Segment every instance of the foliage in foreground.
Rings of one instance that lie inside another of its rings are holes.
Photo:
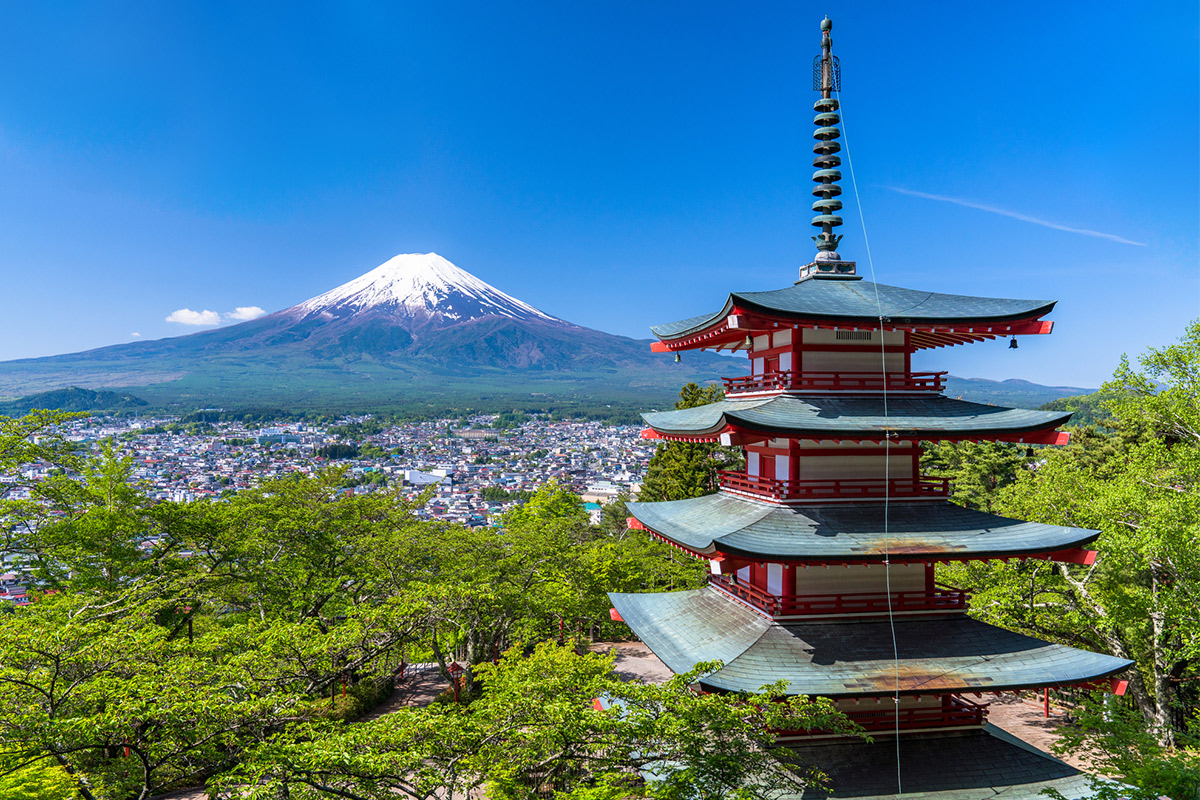
[[[5,549],[21,558],[43,588],[30,606],[16,610],[0,628],[0,752],[6,753],[8,797],[27,789],[49,797],[65,777],[88,800],[141,800],[168,789],[212,781],[285,741],[305,742],[317,733],[347,737],[408,736],[411,725],[427,725],[452,745],[476,748],[474,736],[512,737],[486,727],[487,683],[491,660],[513,646],[523,647],[575,630],[616,631],[605,592],[694,586],[698,568],[642,533],[622,531],[619,538],[591,525],[578,497],[551,483],[506,517],[504,531],[462,528],[419,518],[419,505],[392,491],[346,496],[342,470],[276,480],[219,502],[153,503],[131,480],[132,462],[109,445],[94,459],[80,460],[52,432],[64,415],[41,414],[0,424],[0,474],[19,474],[28,463],[60,464],[63,473],[30,485],[30,498],[3,500]],[[464,667],[464,697],[476,699],[480,712],[442,707],[389,724],[359,726],[348,723],[385,696],[405,663],[434,660],[448,677],[453,661]],[[387,763],[391,755],[362,746],[361,755]]]
[[[227,782],[253,784],[249,797],[275,800],[283,791],[291,799],[337,796],[357,800],[451,798],[486,789],[488,797],[506,800],[533,800],[553,792],[582,797],[611,791],[621,797],[645,796],[673,800],[773,796],[782,791],[797,791],[820,776],[810,767],[782,768],[768,729],[809,727],[849,732],[850,726],[829,702],[783,697],[779,686],[765,687],[762,694],[739,696],[695,693],[688,685],[718,665],[703,665],[660,686],[622,682],[613,672],[613,657],[594,654],[579,655],[570,648],[543,642],[529,656],[510,650],[498,664],[479,668],[482,693],[470,706],[447,705],[396,713],[359,725],[312,724],[293,728],[252,751]],[[592,706],[595,698],[604,698],[604,710]],[[648,782],[641,781],[643,771],[656,776]]]
[[[974,591],[973,615],[991,622],[1052,640],[1133,660],[1136,666],[1128,672],[1130,708],[1082,709],[1080,726],[1066,738],[1070,748],[1088,753],[1112,776],[1154,795],[1193,796],[1199,783],[1196,735],[1200,693],[1200,470],[1200,323],[1193,323],[1178,344],[1146,352],[1136,369],[1125,359],[1102,392],[1111,432],[1077,428],[1068,447],[1039,449],[1028,458],[1011,463],[1005,480],[985,491],[986,474],[964,482],[958,501],[1014,518],[1100,531],[1092,546],[1100,555],[1091,567],[1043,561],[958,565],[944,570],[941,579]]]

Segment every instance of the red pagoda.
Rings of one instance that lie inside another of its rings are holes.
[[[679,501],[630,503],[631,524],[711,564],[708,585],[695,591],[611,595],[615,611],[672,671],[685,672],[701,661],[720,660],[724,666],[701,681],[703,691],[753,691],[782,679],[794,695],[825,696],[875,737],[871,744],[803,730],[780,736],[799,758],[820,766],[832,779],[828,790],[808,790],[803,797],[872,798],[918,793],[930,800],[1037,797],[1051,787],[1067,798],[1090,797],[1088,776],[988,724],[984,693],[1072,686],[1105,687],[1132,662],[1031,638],[969,618],[967,593],[936,581],[936,564],[954,561],[1031,558],[1090,564],[1096,553],[1083,549],[1099,532],[1009,519],[952,504],[947,481],[920,474],[921,442],[982,440],[1048,445],[1065,444],[1068,435],[1057,430],[1071,415],[977,404],[944,397],[943,372],[912,372],[911,356],[919,350],[1051,332],[1054,302],[950,295],[871,283],[838,254],[840,217],[839,64],[831,52],[831,21],[822,21],[822,53],[815,61],[815,218],[817,254],[792,285],[773,291],[732,293],[718,311],[653,328],[658,353],[707,348],[748,351],[750,375],[725,380],[726,399],[706,406],[644,415],[647,439],[719,443],[744,449],[746,471],[723,473],[717,494]]]

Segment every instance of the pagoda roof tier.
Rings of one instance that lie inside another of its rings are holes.
[[[667,342],[689,338],[727,324],[730,316],[758,316],[789,323],[829,323],[871,328],[888,327],[919,329],[933,327],[983,327],[979,334],[1007,335],[1009,326],[1004,323],[1030,322],[1052,311],[1056,301],[1008,299],[956,295],[909,289],[859,280],[827,280],[815,278],[773,291],[731,293],[720,311],[651,327],[652,333]],[[1015,332],[1028,333],[1042,332],[1037,326]],[[986,331],[989,326],[998,326],[1005,330]]]
[[[629,513],[648,529],[693,552],[706,556],[723,554],[755,560],[806,561],[814,563],[881,562],[889,558],[914,561],[981,558],[1009,558],[1043,554],[1076,548],[1098,537],[1098,531],[1015,520],[967,508],[944,501],[911,501],[836,503],[824,505],[780,505],[720,492],[697,498],[673,501],[628,503]]]
[[[641,594],[609,594],[616,611],[646,645],[675,673],[687,672],[700,662],[720,660],[725,666],[699,681],[705,689],[751,693],[782,679],[788,694],[833,697],[876,696],[897,691],[908,695],[1011,690],[1092,682],[1129,668],[1134,662],[1038,640],[959,615],[894,619],[896,658],[888,621],[777,622],[768,618],[713,587],[685,591]]]
[[[989,723],[982,730],[936,733],[900,738],[899,749],[903,795],[919,796],[923,800],[1040,800],[1045,789],[1054,789],[1067,800],[1081,800],[1094,796],[1089,776]],[[827,786],[807,788],[797,795],[788,795],[785,800],[893,800],[897,795],[897,742],[890,738],[872,742],[839,740],[784,742],[798,766],[818,766],[829,778]]]
[[[1053,429],[1069,421],[1072,413],[1005,408],[943,397],[883,396],[850,397],[777,395],[744,399],[726,399],[703,406],[642,414],[643,419],[657,435],[649,438],[675,438],[716,441],[723,433],[822,440],[880,440],[886,438],[921,439],[1019,437],[1023,434],[1048,434],[1054,438]]]

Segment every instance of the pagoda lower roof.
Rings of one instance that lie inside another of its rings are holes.
[[[898,773],[904,795],[929,800],[1043,800],[1045,790],[1054,789],[1066,800],[1083,800],[1094,796],[1089,776],[989,723],[981,730],[905,735],[897,742],[892,738],[880,738],[873,742],[857,741],[792,742],[784,744],[797,767],[816,767],[826,774],[829,782],[824,786],[814,786],[780,800],[893,800],[898,796],[897,777]],[[897,772],[897,748],[901,765]]]
[[[716,588],[708,587],[694,590],[638,594],[609,594],[616,611],[638,636],[674,673],[685,673],[701,662],[720,660],[724,666],[699,681],[705,689],[752,693],[769,684],[785,680],[788,694],[833,697],[876,696],[897,691],[908,695],[1009,690],[1083,683],[1107,677],[1133,666],[1131,661],[1046,642],[959,615],[894,619],[896,659],[889,621],[776,622],[765,617]]]
[[[801,281],[791,286],[771,291],[731,293],[720,311],[651,327],[652,332],[662,340],[683,338],[703,331],[719,323],[736,309],[787,319],[858,323],[871,327],[879,327],[881,315],[886,325],[988,324],[1037,318],[1051,312],[1056,301],[1007,299],[955,295],[909,289],[859,280],[827,280],[818,278]]]
[[[1075,548],[1096,538],[1098,531],[1015,520],[959,506],[946,501],[909,501],[836,503],[825,505],[780,505],[720,492],[706,496],[676,501],[628,503],[628,512],[648,529],[702,556],[719,553],[761,559],[820,562],[881,562],[889,558],[903,560],[1022,557]]]
[[[886,436],[909,438],[975,437],[998,436],[1047,431],[1069,421],[1071,413],[1007,408],[952,399],[939,395],[931,397],[892,396],[846,397],[776,395],[751,399],[727,399],[697,407],[641,414],[647,424],[661,436],[714,437],[729,430],[812,439],[880,439]]]

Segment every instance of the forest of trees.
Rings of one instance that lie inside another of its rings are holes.
[[[414,504],[391,492],[346,496],[340,470],[270,482],[221,502],[153,503],[130,480],[132,464],[110,445],[82,460],[54,432],[63,415],[41,412],[17,419],[0,418],[0,471],[13,476],[35,461],[57,462],[62,473],[33,485],[30,500],[4,500],[5,551],[21,556],[41,588],[30,605],[0,617],[0,795],[9,800],[143,800],[170,788],[199,785],[249,798],[451,798],[481,789],[495,797],[719,797],[742,785],[761,793],[799,784],[804,773],[773,767],[764,726],[843,725],[826,702],[772,701],[780,686],[755,699],[694,694],[687,675],[661,686],[622,683],[609,656],[574,647],[571,636],[628,634],[609,618],[608,592],[696,586],[700,566],[639,532],[592,527],[578,496],[552,484],[505,517],[503,531],[464,528],[420,519]],[[406,663],[433,661],[448,679],[454,662],[463,667],[461,702],[439,702],[358,722],[359,717],[386,696]],[[665,759],[674,767],[657,782],[644,783],[640,769]],[[592,708],[598,696],[615,704],[608,712]]]
[[[775,766],[766,732],[769,727],[850,728],[824,701],[781,700],[782,686],[744,697],[692,693],[687,675],[660,686],[622,683],[609,656],[587,652],[570,640],[629,635],[609,618],[608,592],[695,587],[702,578],[701,565],[623,525],[623,502],[606,509],[599,526],[591,526],[578,496],[550,484],[506,515],[502,530],[460,528],[419,518],[418,504],[389,491],[347,497],[339,469],[269,483],[218,502],[152,503],[130,479],[131,465],[112,445],[84,458],[56,435],[60,412],[0,420],[0,473],[17,477],[26,465],[49,460],[61,474],[31,485],[30,499],[3,500],[5,552],[21,556],[40,585],[34,603],[0,617],[0,793],[7,799],[142,800],[174,787],[202,785],[248,798],[444,799],[484,789],[489,797],[603,800],[640,796],[685,800],[741,794],[768,797],[818,776]],[[1065,448],[986,443],[926,443],[925,470],[954,479],[955,501],[993,513],[1096,530],[1098,558],[1092,567],[1040,561],[945,566],[938,579],[973,591],[973,615],[998,625],[1136,661],[1127,697],[1082,696],[1060,746],[1089,756],[1100,771],[1136,788],[1097,785],[1098,796],[1194,798],[1200,790],[1200,545],[1200,323],[1175,344],[1121,364]],[[643,498],[689,498],[715,490],[715,469],[737,467],[738,452],[709,445],[663,444],[650,465]],[[385,697],[404,664],[431,660],[449,678],[453,662],[464,666],[462,697],[364,720],[358,718]],[[719,390],[690,385],[681,393],[680,408],[719,400]],[[655,782],[639,778],[656,764],[670,763]],[[592,707],[597,696],[612,701],[608,711]]]

